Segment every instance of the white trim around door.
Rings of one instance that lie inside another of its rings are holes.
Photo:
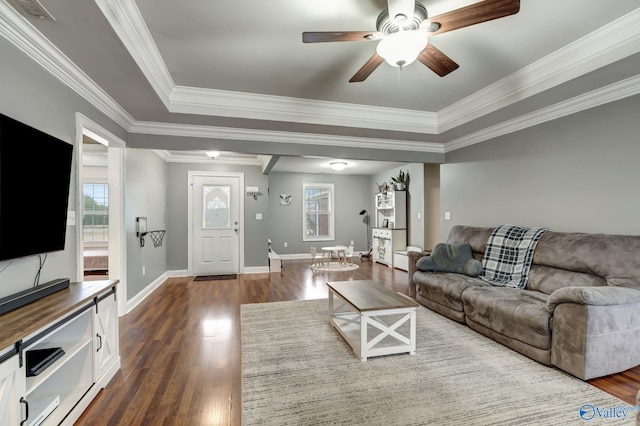
[[[193,209],[194,200],[193,183],[195,176],[212,177],[220,177],[222,178],[229,177],[239,178],[239,192],[238,196],[239,204],[239,225],[238,236],[239,256],[238,269],[237,273],[244,273],[245,268],[244,263],[244,227],[245,223],[244,206],[244,196],[245,180],[244,173],[236,172],[200,171],[188,171],[187,187],[188,201],[187,225],[188,229],[188,274],[193,276],[193,262],[194,258],[193,249],[194,236]]]
[[[108,147],[108,172],[109,194],[109,279],[119,279],[118,292],[118,307],[119,317],[127,314],[126,246],[125,213],[124,191],[125,177],[125,165],[126,145],[124,141],[82,114],[76,112],[76,162],[77,176],[76,225],[77,265],[77,280],[81,282],[84,278],[83,239],[83,202],[82,155],[83,133]]]

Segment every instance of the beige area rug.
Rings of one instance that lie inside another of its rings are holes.
[[[241,311],[242,361],[242,412],[244,425],[537,425],[608,425],[635,424],[636,410],[622,401],[558,370],[541,365],[463,326],[420,306],[417,316],[417,356],[393,355],[360,362],[342,338],[327,322],[328,301],[316,300],[243,305]]]
[[[356,264],[344,264],[337,262],[329,262],[323,264],[313,265],[312,268],[313,270],[321,272],[339,272],[356,270],[360,267]]]

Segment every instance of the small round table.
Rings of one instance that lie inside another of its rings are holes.
[[[338,260],[340,264],[346,264],[346,250],[349,249],[345,246],[339,245],[334,246],[322,247],[323,253],[323,263],[326,255],[328,259],[327,263],[330,263],[333,251],[336,251],[338,254]]]

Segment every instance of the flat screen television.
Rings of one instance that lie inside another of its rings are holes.
[[[73,150],[72,145],[4,115],[0,114],[0,260],[4,260],[63,250],[65,246],[66,229]]]

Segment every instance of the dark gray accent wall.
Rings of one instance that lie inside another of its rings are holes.
[[[441,221],[441,237],[445,240],[453,224],[461,224],[483,226],[495,226],[506,223],[527,226],[546,226],[555,231],[626,234],[640,235],[640,167],[638,163],[640,156],[640,95],[628,98],[448,153],[445,164],[441,166],[442,214],[447,211],[451,212],[451,221]]]
[[[312,246],[320,247],[338,244],[347,246],[353,239],[356,251],[365,251],[367,243],[367,227],[359,213],[363,209],[369,210],[372,204],[373,194],[368,176],[282,173],[270,173],[269,178],[269,208],[268,237],[272,240],[273,248],[278,254],[294,254],[309,253]],[[335,220],[335,241],[303,242],[302,207],[302,193],[303,183],[321,183],[334,184]],[[292,202],[290,206],[280,206],[280,194],[292,194]],[[284,248],[284,242],[288,242],[288,247]]]
[[[0,37],[0,113],[4,114],[45,132],[71,144],[76,144],[76,112],[81,113],[124,140],[128,137],[125,131],[69,88],[17,50],[4,39]],[[31,287],[38,268],[37,255],[0,263],[0,298]],[[76,226],[67,226],[65,251],[50,254],[42,271],[40,283],[63,277],[75,281],[77,272],[76,248]],[[71,210],[76,210],[77,195],[77,165],[74,158],[69,204]],[[25,196],[28,196],[28,188],[25,188]],[[24,165],[28,168],[28,158]]]
[[[126,152],[125,216],[127,258],[127,294],[129,300],[167,271],[167,245],[173,234],[167,228],[168,219],[167,206],[167,164],[151,150],[132,149],[128,148]],[[150,235],[145,236],[145,245],[141,248],[139,239],[136,235],[136,217],[147,217],[147,231],[158,230],[167,230],[162,243],[161,247],[155,247]],[[146,274],[141,271],[144,265]]]
[[[211,164],[201,163],[168,163],[167,197],[168,205],[168,226],[171,237],[168,242],[168,254],[167,265],[169,270],[188,270],[188,236],[187,232],[188,218],[188,171],[212,171],[244,173],[245,186],[258,186],[263,195],[256,200],[245,194],[245,188],[241,188],[245,206],[244,241],[245,267],[259,267],[268,265],[267,254],[267,224],[269,215],[268,208],[268,177],[263,175],[259,166],[242,166],[218,164],[213,160]],[[261,213],[263,217],[261,221],[256,219],[256,213]]]

